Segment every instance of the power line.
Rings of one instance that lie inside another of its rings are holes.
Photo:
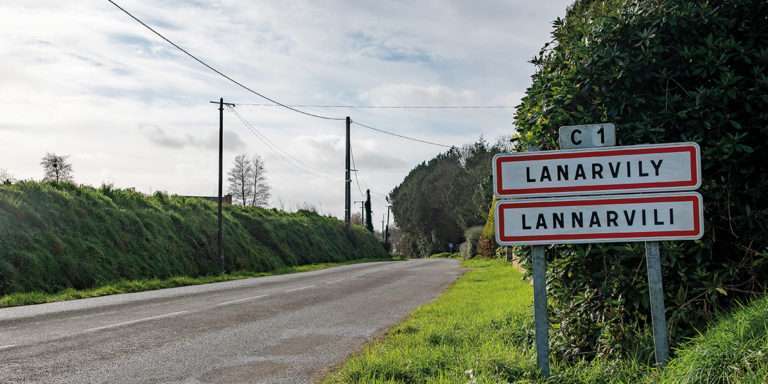
[[[312,104],[291,104],[290,107],[305,108],[341,109],[428,109],[448,110],[453,109],[460,110],[483,109],[514,109],[516,106],[506,105],[346,105]],[[264,103],[239,103],[238,105],[261,107],[274,107],[277,105]]]
[[[400,134],[390,131],[374,127],[370,125],[364,124],[353,120],[352,123],[361,127],[369,129],[374,131],[392,136],[398,137],[404,139],[431,145],[438,146],[446,148],[453,148],[453,146],[448,145],[430,141],[413,137]]]
[[[119,5],[112,0],[106,0],[109,2],[127,15],[146,28],[165,41],[197,62],[212,71],[238,86],[255,95],[276,105],[295,112],[317,118],[328,120],[335,120],[340,121],[346,119],[343,117],[335,117],[316,114],[304,111],[282,103],[248,87],[213,67],[189,52],[163,35]]]
[[[261,141],[274,152],[293,163],[294,166],[300,169],[320,177],[340,179],[337,177],[314,170],[305,163],[289,154],[288,152],[283,150],[262,133],[251,123],[246,119],[233,107],[229,107],[228,110],[234,114],[242,124],[252,132]]]
[[[252,89],[208,64],[169,39],[134,15],[116,3],[112,0],[106,0],[137,22],[162,39],[200,64],[236,85],[253,94],[276,105],[301,114],[327,120],[342,121],[347,119],[344,117],[337,117],[321,115],[308,112],[302,110],[280,102]],[[361,123],[357,122],[352,122],[356,125],[385,134],[409,140],[447,148],[451,148],[452,146],[429,141],[392,132]]]
[[[361,198],[365,199],[365,196],[360,185],[359,179],[358,178],[358,174],[359,170],[356,165],[352,148],[350,145],[350,156],[354,173],[355,180],[357,188],[361,196]]]

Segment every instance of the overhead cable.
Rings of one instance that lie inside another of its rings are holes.
[[[254,134],[261,141],[274,152],[291,162],[297,168],[323,178],[330,178],[340,180],[341,178],[318,171],[315,170],[302,161],[291,155],[287,151],[283,150],[262,133],[251,123],[240,114],[235,108],[230,106],[228,110],[234,114],[242,124]]]
[[[390,131],[382,129],[369,125],[352,120],[352,124],[371,130],[384,134],[401,138],[413,141],[436,146],[447,148],[452,148],[453,146],[448,145],[435,142],[413,137],[400,134]]]
[[[349,105],[315,104],[290,104],[291,107],[302,108],[342,109],[439,109],[437,110],[454,109],[463,110],[470,109],[514,109],[516,106],[506,105]],[[238,105],[261,107],[274,107],[277,105],[264,103],[239,103]]]
[[[355,180],[357,188],[360,194],[362,199],[366,199],[365,195],[363,192],[358,178],[358,174],[359,170],[356,165],[351,145],[350,147],[350,157],[352,162],[352,166],[354,173]]]
[[[282,103],[259,92],[243,84],[208,64],[174,42],[135,16],[112,0],[106,0],[140,24],[171,45],[205,67],[231,82],[251,93],[276,105],[295,112],[317,118],[328,120],[335,120],[340,121],[345,120],[345,117],[337,117],[321,115],[308,112],[299,109]]]

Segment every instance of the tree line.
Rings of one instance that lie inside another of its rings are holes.
[[[509,150],[511,145],[508,137],[503,137],[492,145],[482,138],[472,144],[452,148],[430,160],[417,165],[389,195],[395,220],[401,232],[401,236],[397,246],[399,252],[409,256],[417,256],[421,257],[438,252],[455,251],[465,239],[465,231],[473,227],[483,225],[486,221],[493,194],[491,186],[491,160],[494,154]]]

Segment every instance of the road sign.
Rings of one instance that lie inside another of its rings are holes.
[[[611,123],[605,123],[603,124],[594,124],[584,125],[564,126],[559,128],[559,144],[561,149],[588,148],[611,146],[616,146],[615,126]]]
[[[646,192],[696,190],[701,184],[700,149],[696,143],[677,143],[671,144],[627,146],[570,150],[508,153],[496,155],[493,160],[494,192],[497,198],[540,197]]]
[[[497,243],[503,245],[521,245],[621,242],[676,240],[692,240],[701,238],[703,234],[703,211],[701,195],[695,192],[680,193],[650,194],[511,200],[499,201],[496,206],[496,229]]]

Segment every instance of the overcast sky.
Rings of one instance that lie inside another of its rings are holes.
[[[461,0],[387,1],[381,0],[341,1],[117,0],[124,7],[217,68],[260,92],[289,104],[416,105],[517,105],[535,69],[528,62],[550,37],[551,21],[564,14],[569,1]],[[105,0],[0,1],[0,166],[19,179],[41,179],[40,159],[47,151],[71,156],[76,182],[93,185],[108,183],[145,192],[161,191],[191,195],[216,195],[218,110],[208,101],[220,98],[236,103],[263,103],[260,99],[221,79],[157,38]],[[225,113],[225,169],[238,153],[259,154],[265,159],[274,207],[293,210],[307,203],[321,212],[343,217],[344,123],[314,119],[277,108],[241,105],[237,111],[276,147],[301,163],[271,149],[230,112]],[[513,110],[342,110],[308,109],[317,113],[345,116],[376,127],[451,145],[470,143],[482,135],[491,140],[513,132]],[[372,189],[377,227],[385,210],[383,196],[399,183],[412,167],[436,155],[442,148],[402,140],[353,126],[352,145],[362,187]],[[353,200],[362,198],[353,183]]]

